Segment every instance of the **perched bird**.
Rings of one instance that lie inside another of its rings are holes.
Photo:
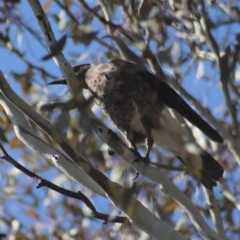
[[[198,179],[206,188],[211,189],[223,175],[223,168],[212,156],[201,148],[197,143],[193,141],[190,135],[177,119],[172,116],[169,109],[173,109],[198,128],[208,137],[213,141],[223,143],[223,138],[185,102],[183,98],[164,81],[156,75],[148,71],[142,66],[122,60],[116,59],[109,62],[98,65],[85,64],[77,66],[73,68],[77,78],[81,83],[83,88],[87,88],[93,96],[95,101],[106,115],[112,120],[121,131],[125,133],[133,148],[137,150],[136,144],[147,141],[147,148],[146,159],[148,159],[153,143],[171,152],[183,162],[194,177]],[[66,84],[66,80],[63,78],[55,81],[49,84]]]

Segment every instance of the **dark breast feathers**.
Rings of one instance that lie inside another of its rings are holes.
[[[143,142],[150,131],[155,128],[159,128],[159,118],[163,104],[159,101],[157,87],[157,81],[152,81],[151,77],[156,77],[139,66],[134,64],[120,60],[114,60],[109,63],[99,65],[93,69],[90,69],[87,73],[86,78],[86,82],[89,88],[96,100],[96,102],[104,112],[106,114],[107,114],[120,130],[127,133],[129,139],[129,136],[133,142]]]

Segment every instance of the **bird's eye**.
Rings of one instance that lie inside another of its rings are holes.
[[[73,67],[73,69],[75,73],[78,72],[81,66],[77,66]]]

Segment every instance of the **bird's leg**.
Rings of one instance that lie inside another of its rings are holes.
[[[149,156],[153,145],[154,143],[154,142],[153,138],[151,134],[149,134],[146,140],[147,147],[147,151],[145,157],[143,157],[139,156],[139,157],[135,159],[133,163],[142,161],[147,164],[149,164],[150,160],[149,161]]]
[[[138,149],[134,140],[134,133],[130,130],[128,130],[127,134],[127,138],[129,142],[129,144],[133,151],[136,156],[137,156],[139,155],[138,150]]]
[[[154,143],[154,142],[153,138],[151,134],[149,134],[146,140],[147,148],[147,150],[145,158],[149,163],[149,158],[150,152]]]
[[[136,156],[139,156],[138,148],[137,147],[135,143],[136,142],[131,141],[130,143],[134,153]]]
[[[137,146],[136,146],[135,142],[131,141],[131,143],[134,153],[134,155],[138,156],[137,157],[133,162],[133,164],[138,161],[140,161],[139,158],[141,158],[141,157],[138,152]],[[131,180],[136,180],[138,178],[139,174],[136,170],[136,174],[135,177]]]

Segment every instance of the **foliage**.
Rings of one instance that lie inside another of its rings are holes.
[[[49,53],[42,33],[33,12],[26,1],[8,1],[0,2],[0,41],[1,69],[11,86],[32,108],[39,110],[42,105],[56,100],[67,101],[71,95],[65,88],[47,86],[47,82],[54,80],[62,75],[51,59],[61,51],[72,65],[83,63],[97,64],[115,58],[121,58],[141,64],[145,64],[147,68],[162,77],[179,92],[210,124],[214,126],[225,139],[225,143],[218,145],[206,139],[202,133],[192,126],[188,126],[198,143],[214,155],[225,169],[224,178],[214,190],[220,213],[220,219],[214,220],[214,215],[206,202],[206,194],[195,180],[185,172],[184,166],[173,156],[155,147],[152,152],[151,160],[166,173],[179,188],[192,200],[211,227],[216,228],[222,239],[240,239],[239,215],[240,203],[240,181],[239,177],[240,151],[239,105],[240,95],[240,61],[239,57],[240,47],[240,5],[238,1],[211,0],[187,1],[128,0],[122,1],[113,0],[85,1],[59,0],[53,1],[49,0],[41,4],[51,24],[59,44]],[[74,198],[62,195],[47,188],[36,189],[35,181],[2,159],[0,163],[1,182],[0,187],[1,214],[0,221],[0,239],[14,239],[88,239],[152,239],[148,235],[133,225],[114,223],[102,225],[103,221],[93,217],[92,213],[84,203]],[[90,131],[86,115],[89,110],[90,101],[81,106],[81,114],[76,110],[62,112],[59,108],[48,111],[41,111],[41,115],[53,124],[59,131],[63,131],[74,148],[78,149],[99,170],[112,180],[130,189],[142,204],[165,222],[172,226],[187,239],[200,239],[198,232],[186,213],[176,201],[160,190],[158,184],[140,175],[134,180],[136,171],[115,153],[113,157],[109,152],[108,146]],[[12,124],[2,107],[0,118],[0,135],[1,141],[8,153],[18,162],[31,171],[57,185],[76,192],[81,191],[94,205],[99,212],[116,215],[122,215],[111,202],[70,179],[49,162],[30,149],[15,136]],[[40,138],[57,149],[57,145],[53,139],[31,122],[32,129],[38,132]],[[93,110],[97,117],[113,130],[117,130],[95,105]],[[217,225],[218,221],[222,222],[224,231]],[[140,153],[144,153],[144,147],[140,147]]]

